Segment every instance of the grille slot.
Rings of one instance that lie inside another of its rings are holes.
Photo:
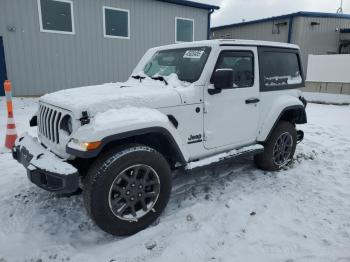
[[[59,109],[49,106],[42,104],[39,105],[38,120],[38,132],[43,136],[50,141],[54,143],[59,144],[60,140],[59,135],[59,128],[60,122],[64,113],[59,110]]]

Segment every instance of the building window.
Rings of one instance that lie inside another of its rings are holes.
[[[194,41],[194,20],[192,19],[182,18],[176,17],[175,20],[175,42],[179,43],[184,42],[190,42]]]
[[[37,0],[38,6],[39,15],[40,31],[43,32],[55,33],[70,34],[74,34],[74,24],[73,5],[72,1],[68,0]]]
[[[103,6],[104,37],[115,38],[126,39],[130,39],[130,14],[129,10],[115,8]]]

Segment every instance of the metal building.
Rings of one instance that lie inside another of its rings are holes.
[[[336,54],[340,52],[345,53],[350,53],[350,15],[346,14],[319,13],[313,12],[298,12],[290,14],[251,21],[221,26],[212,28],[212,38],[238,38],[258,40],[276,41],[296,44],[300,45],[304,67],[306,71],[308,56],[310,54]]]
[[[146,50],[151,47],[178,42],[208,39],[210,32],[210,14],[219,7],[195,2],[180,0],[0,0],[0,78],[1,84],[6,77],[13,82],[15,96],[34,96],[66,88],[126,80],[133,68]]]

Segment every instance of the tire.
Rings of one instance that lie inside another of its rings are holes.
[[[280,121],[274,129],[272,133],[264,144],[264,152],[259,154],[255,155],[254,160],[257,167],[263,170],[270,171],[275,171],[279,170],[285,166],[289,164],[293,157],[296,149],[297,141],[297,132],[293,124],[289,122],[285,121]],[[280,151],[285,153],[280,154],[279,150]],[[288,142],[280,142],[282,141],[290,141]]]
[[[84,192],[83,190],[84,203],[88,213],[92,219],[102,230],[113,235],[121,236],[132,235],[144,229],[150,225],[161,215],[167,204],[170,196],[172,179],[169,165],[165,158],[154,149],[142,145],[132,144],[108,151],[96,159],[89,170],[84,181]]]

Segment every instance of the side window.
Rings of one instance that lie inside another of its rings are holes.
[[[220,54],[215,70],[215,71],[219,69],[232,69],[234,76],[234,86],[232,87],[241,88],[252,87],[254,84],[254,56],[252,52],[248,51],[225,51]]]
[[[260,62],[260,66],[262,73],[262,77],[261,81],[265,88],[269,90],[288,88],[292,88],[303,83],[302,72],[299,60],[299,56],[297,52],[280,51],[276,50],[277,51],[264,51],[261,57],[259,54]]]

